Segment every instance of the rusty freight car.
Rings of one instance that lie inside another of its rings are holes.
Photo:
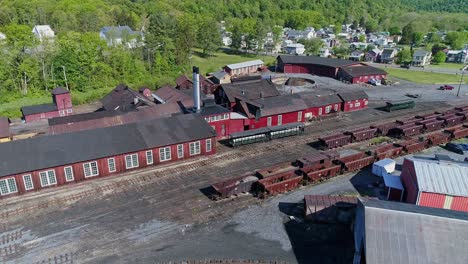
[[[430,145],[435,146],[440,144],[444,144],[450,141],[451,135],[450,133],[444,132],[437,132],[430,134],[425,137],[428,141]]]
[[[459,139],[468,136],[468,125],[462,125],[464,126],[459,126],[451,128],[446,129],[446,132],[450,133],[452,139]]]
[[[378,161],[387,158],[392,158],[401,154],[404,148],[400,146],[396,146],[396,145],[392,143],[388,143],[377,147],[370,151]]]
[[[462,116],[454,114],[449,114],[451,115],[445,115],[437,118],[438,120],[442,120],[444,121],[443,125],[446,127],[454,126],[462,123],[464,118],[464,116]]]
[[[425,120],[419,121],[415,124],[421,125],[423,126],[423,130],[427,132],[429,132],[441,129],[444,122],[443,120],[429,119]]]
[[[295,164],[299,167],[299,168],[311,171],[314,170],[321,169],[323,168],[331,165],[332,161],[338,155],[335,151],[335,153],[331,152],[328,153],[324,152],[320,152],[313,154],[296,160]]]
[[[377,134],[383,136],[387,136],[390,130],[394,129],[397,125],[398,127],[398,123],[394,122],[389,122],[391,123],[387,123],[378,125],[373,125],[369,126],[372,128],[376,128],[377,130]]]
[[[264,179],[259,180],[258,182],[257,195],[262,198],[272,195],[280,194],[297,188],[300,184],[303,179],[303,175],[290,174],[286,174],[282,173],[280,174],[274,175]]]
[[[319,141],[324,149],[331,149],[343,146],[348,144],[351,143],[351,135],[348,135],[341,133],[337,134],[335,134],[330,136],[322,137],[319,138]]]
[[[354,130],[350,131],[347,131],[345,134],[351,135],[351,142],[357,142],[367,140],[372,138],[375,137],[375,136],[377,132],[377,128],[362,128]]]
[[[252,187],[254,183],[258,181],[258,177],[253,174],[247,174],[242,176],[227,180],[216,183],[211,185],[215,192],[211,196],[212,199],[215,200],[227,198],[252,191]]]
[[[295,166],[290,162],[285,162],[287,163],[282,163],[278,164],[262,169],[256,171],[257,176],[263,179],[263,178],[267,178],[278,174],[288,174],[293,175],[298,168]]]
[[[404,151],[408,153],[409,154],[416,152],[422,151],[423,150],[427,147],[428,143],[428,140],[420,139],[410,139],[398,144],[403,147]]]
[[[325,179],[331,178],[337,175],[341,170],[341,165],[332,165],[334,166],[327,167],[323,169],[317,170],[313,170],[301,169],[302,172],[304,176],[307,180],[309,182],[317,182],[321,181]]]
[[[402,137],[407,136],[405,137],[416,135],[421,133],[423,128],[423,125],[417,125],[413,123],[409,123],[405,125],[398,126],[392,130],[392,134],[396,135],[398,137]]]

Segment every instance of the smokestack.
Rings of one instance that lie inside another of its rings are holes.
[[[201,108],[200,97],[200,93],[199,74],[199,68],[195,66],[193,66],[193,97],[194,109],[196,112],[200,112]]]

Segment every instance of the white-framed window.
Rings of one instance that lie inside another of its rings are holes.
[[[201,153],[200,148],[200,141],[195,141],[197,142],[191,142],[189,145],[190,152],[189,150],[189,152],[191,156],[194,155],[200,154]]]
[[[110,172],[115,172],[116,170],[115,162],[115,158],[110,158],[107,160],[108,166],[109,173]]]
[[[98,166],[96,161],[92,161],[92,162],[85,163],[83,164],[84,174],[85,177],[89,177],[98,176],[99,174]]]
[[[72,113],[74,111],[71,109],[67,109],[67,113]]]
[[[153,164],[153,154],[152,150],[148,150],[147,152],[146,150],[146,157],[147,165],[149,165]]]
[[[302,120],[302,111],[299,111],[298,114],[298,122],[301,122]]]
[[[206,117],[204,118],[206,122],[210,122],[210,118],[208,117]]]
[[[177,157],[179,158],[183,158],[184,156],[184,151],[183,144],[179,144],[178,146],[177,144]]]
[[[56,178],[55,171],[53,170],[47,170],[49,171],[44,171],[39,173],[40,178],[41,186],[44,187],[56,184],[57,183]]]
[[[322,108],[319,108],[318,115],[322,115]]]
[[[59,114],[60,116],[64,116],[65,114],[65,110],[59,110]]]
[[[9,178],[7,179],[0,180],[0,195],[4,195],[18,192],[15,178]]]
[[[229,114],[227,113],[228,114],[224,114],[224,118],[225,120],[229,119]]]
[[[364,105],[368,105],[368,101],[366,101],[368,100],[364,101]]]
[[[169,147],[159,148],[160,160],[161,162],[171,160],[171,148]]]
[[[282,115],[278,115],[277,125],[282,125]]]
[[[128,169],[135,168],[139,166],[138,159],[138,154],[135,153],[135,154],[126,155],[125,157],[126,163],[126,169]]]
[[[31,174],[26,174],[28,175],[23,175],[23,179],[25,190],[30,190],[34,188],[34,184],[33,183]]]
[[[360,106],[360,102],[356,102],[355,105],[355,107],[359,107]]]
[[[206,139],[206,150],[207,152],[211,152],[212,148],[211,139]]]
[[[272,117],[267,117],[267,126],[272,126]]]
[[[72,166],[66,166],[68,167],[64,167],[65,180],[68,181],[72,181],[74,180],[74,176]]]
[[[332,108],[332,106],[326,106],[325,109],[325,113],[330,113],[330,112]]]
[[[336,111],[338,111],[339,107],[339,104],[335,104],[334,109]]]

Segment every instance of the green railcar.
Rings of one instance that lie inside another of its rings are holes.
[[[396,101],[386,102],[385,110],[389,112],[397,110],[407,109],[414,108],[415,104],[415,101],[413,100],[403,100],[401,101]]]

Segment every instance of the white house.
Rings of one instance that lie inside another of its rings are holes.
[[[6,35],[4,33],[0,32],[0,41],[1,41],[6,39]]]
[[[33,29],[32,28],[32,32],[41,42],[45,39],[52,39],[55,37],[55,33],[54,32],[49,25],[35,25]]]
[[[322,57],[328,57],[332,54],[331,53],[329,48],[321,48],[319,51],[319,56]]]
[[[468,47],[467,49],[461,50],[449,50],[447,53],[447,55],[446,62],[461,63],[467,63],[468,61]]]
[[[103,39],[107,42],[108,46],[116,46],[124,44],[129,48],[135,48],[144,44],[142,41],[144,37],[141,31],[133,31],[130,27],[126,26],[119,26],[117,27],[111,26],[109,27],[103,27],[99,34],[101,39]]]
[[[284,49],[286,53],[291,54],[296,54],[300,55],[304,53],[305,52],[305,48],[303,44],[297,43],[293,44],[291,44],[286,46]]]
[[[413,56],[412,65],[415,66],[422,66],[429,65],[431,61],[431,52],[423,50],[418,50],[414,52]]]

